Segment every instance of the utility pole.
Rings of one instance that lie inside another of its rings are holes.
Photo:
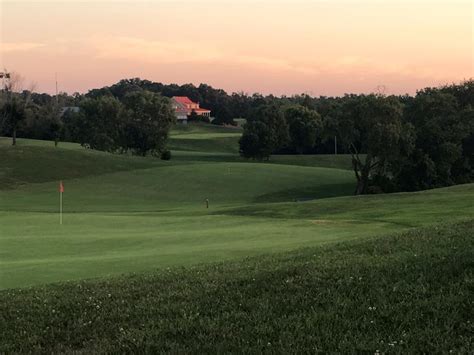
[[[334,139],[334,150],[336,156],[337,154],[337,136],[335,136]]]
[[[56,108],[55,112],[56,118],[56,123],[58,126],[59,128],[60,117],[61,119],[61,114],[59,106],[58,86],[57,72],[55,72],[55,81],[56,101]],[[59,142],[59,132],[58,130],[55,134],[54,141],[55,147],[57,147]]]

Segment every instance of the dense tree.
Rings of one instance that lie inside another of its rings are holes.
[[[12,145],[16,145],[17,131],[19,126],[22,121],[26,119],[27,115],[26,104],[19,96],[14,95],[4,103],[1,109],[0,115],[6,118],[5,119],[6,125],[11,133],[12,139]]]
[[[123,100],[127,112],[126,121],[121,132],[120,147],[133,152],[133,153],[145,156],[149,152],[155,155],[159,155],[164,151],[170,128],[175,121],[175,116],[169,100],[161,95],[147,91],[136,91],[126,95]]]
[[[54,140],[60,132],[62,123],[59,117],[58,118],[56,107],[49,102],[44,105],[30,104],[26,112],[26,119],[21,122],[18,130],[18,134],[23,137],[27,137],[35,139]]]
[[[62,122],[59,118],[57,115],[55,118],[54,116],[50,123],[49,128],[52,137],[54,141],[55,146],[58,146],[59,141],[61,136],[62,126],[63,126]]]
[[[313,153],[333,153],[336,135],[338,153],[352,153],[355,175],[358,180],[356,194],[377,191],[416,190],[474,181],[474,79],[459,84],[421,90],[416,96],[348,95],[341,97],[315,97],[305,94],[290,97],[269,95],[237,93],[230,94],[205,84],[193,85],[164,84],[136,78],[123,80],[111,86],[93,90],[84,95],[60,93],[57,97],[21,89],[21,77],[15,76],[6,90],[0,92],[0,134],[12,136],[14,142],[16,136],[40,139],[76,141],[90,148],[112,151],[130,151],[135,154],[164,153],[167,133],[174,118],[166,97],[187,96],[210,110],[215,124],[233,124],[233,118],[245,118],[247,122],[240,143],[240,154],[247,158],[266,159],[272,154]],[[58,109],[65,106],[80,106],[80,112],[69,111],[60,117]],[[190,120],[204,118],[193,114]]]
[[[140,89],[131,91],[123,96],[121,101],[114,97],[108,95],[82,99],[79,112],[67,111],[63,118],[64,124],[64,133],[66,138],[76,141],[89,148],[113,152],[122,151],[129,151],[134,154],[143,155],[149,153],[157,155],[161,154],[165,149],[168,133],[175,118],[169,99],[155,93]]]
[[[403,190],[416,190],[449,185],[460,181],[469,180],[469,176],[472,172],[471,160],[469,158],[469,153],[472,148],[469,143],[472,138],[474,121],[472,109],[469,104],[466,108],[461,109],[458,101],[455,96],[443,90],[430,89],[419,92],[415,98],[406,106],[405,119],[414,126],[416,135],[415,148],[412,154],[407,156],[403,162],[398,177],[398,183]]]
[[[288,127],[281,109],[275,105],[262,105],[255,109],[244,127],[244,131],[241,139],[239,142],[241,155],[248,158],[264,159],[268,159],[271,153],[278,149],[286,146],[289,140],[288,131]]]
[[[438,91],[445,93],[449,93],[455,97],[460,107],[468,107],[466,106],[474,107],[474,79],[470,79],[462,82],[458,84],[449,85],[438,88],[434,88],[422,90],[421,92]]]
[[[226,103],[228,104],[223,104],[216,107],[214,111],[214,117],[215,117],[213,122],[214,124],[225,125],[235,125],[234,118],[232,112],[230,108],[230,103]]]
[[[121,130],[126,119],[126,112],[123,106],[119,100],[110,96],[100,96],[97,98],[86,98],[80,104],[80,112],[69,112],[65,118],[65,124],[69,132],[74,136],[74,140],[89,148],[94,149],[113,152],[118,150],[120,147]]]
[[[229,100],[230,111],[234,117],[232,118],[244,118],[248,117],[250,112],[251,106],[251,99],[248,95],[243,92],[236,93],[232,93],[232,94]]]
[[[12,145],[16,145],[17,132],[20,126],[20,123],[25,120],[28,114],[28,107],[31,102],[31,96],[35,86],[34,82],[31,84],[28,90],[23,89],[24,79],[19,73],[14,72],[12,73],[7,73],[3,80],[3,84],[0,91],[1,95],[0,104],[1,102],[0,113],[0,132],[8,130],[12,137]]]
[[[332,154],[336,153],[336,148],[338,153],[349,153],[346,148],[346,147],[340,144],[342,142],[337,142],[338,128],[339,123],[337,118],[340,116],[341,106],[346,98],[331,98],[321,97],[317,100],[316,109],[322,118],[322,129],[321,138],[316,147],[318,153],[328,153]]]
[[[300,154],[313,148],[316,142],[316,139],[321,136],[322,121],[320,115],[315,111],[307,108],[307,107],[299,105],[293,105],[288,107],[284,111],[284,115],[288,126],[289,134],[289,146]]]
[[[392,164],[402,155],[411,151],[413,143],[412,127],[402,122],[402,105],[396,97],[384,97],[380,95],[351,96],[343,105],[339,125],[339,135],[352,156],[352,162],[357,182],[355,194],[364,194],[369,192],[369,183],[372,176],[377,175],[384,176]],[[365,153],[365,157],[360,153]]]
[[[239,141],[241,156],[259,160],[268,159],[275,148],[275,137],[268,133],[272,131],[265,122],[255,120],[246,123],[243,134]]]

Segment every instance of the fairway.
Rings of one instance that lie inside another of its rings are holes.
[[[169,161],[103,153],[84,149],[75,144],[61,144],[57,149],[49,142],[20,140],[17,147],[10,147],[6,139],[0,140],[1,164],[0,217],[1,223],[0,246],[0,287],[4,289],[60,281],[100,277],[180,265],[188,265],[278,252],[327,243],[379,235],[445,221],[463,220],[473,215],[474,188],[473,184],[416,193],[351,197],[354,185],[353,172],[347,169],[348,156],[278,156],[269,163],[245,161],[227,150],[229,140],[238,141],[236,130],[201,126],[190,126],[172,131],[172,142],[181,149],[172,152],[180,158]],[[59,225],[57,187],[60,179],[64,180],[64,225]],[[199,146],[200,152],[185,152],[189,146]],[[210,209],[205,208],[205,198],[210,200]],[[215,147],[215,154],[205,149]]]

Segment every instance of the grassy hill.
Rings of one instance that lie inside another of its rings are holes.
[[[410,231],[406,233],[272,255],[238,261],[159,271],[102,280],[74,282],[22,290],[0,291],[0,329],[4,338],[0,343],[0,352],[73,353],[299,353],[471,353],[474,345],[472,315],[472,280],[474,254],[473,221]]]
[[[170,134],[169,146],[171,150],[200,152],[223,153],[238,153],[238,141],[242,133],[242,128],[233,128],[221,127],[213,125],[199,124],[189,124],[187,125],[176,125]]]
[[[170,135],[173,157],[170,161],[91,151],[72,143],[61,143],[56,149],[52,142],[19,139],[17,147],[11,147],[7,139],[0,139],[0,290],[0,330],[6,340],[0,342],[0,352],[26,352],[233,352],[240,350],[251,352],[380,351],[468,352],[472,347],[472,325],[466,321],[473,264],[472,246],[474,183],[414,193],[351,197],[355,181],[348,156],[273,156],[268,164],[242,160],[237,153],[238,129],[201,125],[177,126]],[[64,225],[58,224],[58,180],[64,180]],[[205,208],[205,199],[209,199],[210,208]]]
[[[0,147],[5,164],[1,164],[0,217],[4,221],[0,238],[0,288],[16,287],[54,281],[102,276],[163,266],[190,264],[210,260],[221,260],[268,251],[287,250],[305,244],[340,238],[338,231],[332,236],[313,236],[307,226],[302,226],[300,238],[290,238],[292,225],[245,217],[233,217],[219,216],[219,211],[224,208],[282,201],[291,201],[345,195],[353,190],[353,177],[351,171],[293,165],[236,162],[181,160],[161,161],[156,159],[116,155],[83,149],[74,144],[62,144],[56,149],[51,142],[20,140],[17,147],[12,147],[4,139]],[[58,197],[57,188],[59,179],[63,180],[66,191],[64,197],[64,226],[58,226]],[[210,209],[203,208],[206,197],[210,202]],[[189,134],[204,134],[191,130]]]
[[[37,183],[90,176],[95,176],[111,172],[132,170],[153,167],[158,163],[154,160],[118,155],[114,155],[97,151],[84,149],[77,144],[67,143],[61,143],[59,148],[55,148],[52,142],[29,140],[20,140],[17,147],[11,147],[10,139],[0,138],[0,190],[5,190],[32,183]]]
[[[142,271],[154,268],[230,259],[362,237],[420,226],[439,221],[463,219],[474,212],[468,198],[474,194],[472,185],[412,194],[398,194],[383,196],[343,197],[352,193],[354,182],[353,173],[349,170],[309,166],[231,161],[167,160],[116,155],[87,150],[73,144],[62,144],[56,149],[51,142],[20,140],[17,147],[11,147],[4,139],[0,145],[2,161],[1,167],[0,216],[3,222],[0,240],[0,289],[65,280],[107,276],[132,271]],[[58,226],[58,197],[57,188],[59,179],[64,180],[64,225]],[[179,128],[175,135],[206,134],[203,126]],[[205,208],[205,198],[210,200],[210,209]],[[217,135],[216,128],[212,127],[208,134]],[[225,128],[222,135],[230,134]]]
[[[190,161],[229,162],[254,162],[243,159],[238,156],[238,142],[242,132],[241,127],[233,128],[202,124],[191,124],[187,125],[177,125],[171,132],[170,137],[169,146],[173,153],[173,160],[192,162]],[[267,164],[277,164],[320,167],[334,168],[347,170],[351,170],[351,160],[349,155],[340,154],[336,156],[323,154],[317,155],[275,155],[271,157]]]

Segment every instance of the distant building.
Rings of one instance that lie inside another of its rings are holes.
[[[197,115],[204,116],[210,118],[210,110],[202,108],[200,108],[199,103],[194,102],[185,96],[173,96],[172,99],[172,104],[178,123],[186,124],[188,120],[188,116],[194,111]]]
[[[246,125],[247,120],[243,118],[236,118],[235,117],[234,122],[236,122],[237,126],[240,127],[244,127],[245,123]]]
[[[60,115],[61,117],[67,112],[71,112],[78,113],[80,110],[80,108],[76,106],[64,106],[66,107],[62,107],[60,111]]]

